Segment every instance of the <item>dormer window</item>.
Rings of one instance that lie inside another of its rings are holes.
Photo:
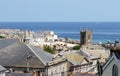
[[[112,70],[112,76],[118,76],[118,69],[117,65],[114,64]]]

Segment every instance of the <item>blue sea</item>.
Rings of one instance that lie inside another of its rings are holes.
[[[0,22],[0,29],[16,29],[25,30],[29,30],[37,32],[44,30],[54,31],[58,36],[59,37],[70,38],[78,40],[80,39],[80,29],[87,29],[85,28],[92,30],[93,32],[93,42],[95,43],[100,42],[104,42],[104,43],[108,41],[109,40],[111,40],[113,42],[117,39],[119,39],[120,41],[120,22]]]

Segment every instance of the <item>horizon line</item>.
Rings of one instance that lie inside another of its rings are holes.
[[[60,22],[65,23],[86,23],[84,22],[91,23],[120,23],[120,21],[0,21],[0,23],[13,23],[17,22],[15,23],[20,22],[27,23],[25,22],[31,23],[35,22],[36,23],[54,23],[52,22],[57,23],[62,23]]]

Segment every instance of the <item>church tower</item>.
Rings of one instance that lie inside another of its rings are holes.
[[[86,29],[84,30],[80,30],[80,44],[83,45],[87,45],[92,44],[92,31]]]

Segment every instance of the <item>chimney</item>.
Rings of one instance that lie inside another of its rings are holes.
[[[120,40],[116,39],[114,45],[115,46],[111,46],[110,51],[110,55],[112,55],[112,53],[117,53],[115,54],[120,53],[120,48],[119,41]]]

